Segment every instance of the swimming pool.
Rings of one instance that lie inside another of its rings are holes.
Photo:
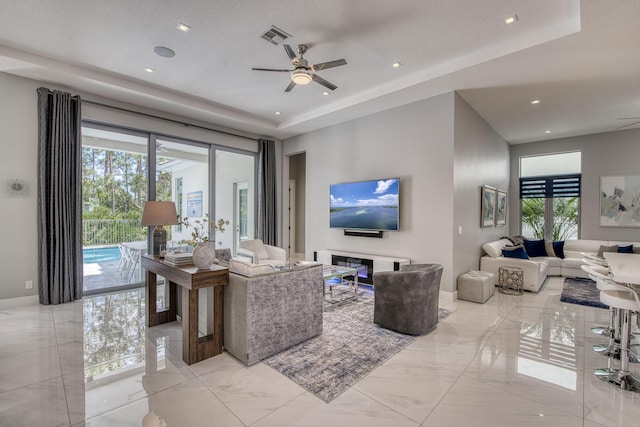
[[[83,248],[83,263],[92,263],[111,262],[120,260],[121,256],[119,248],[115,246],[109,247]]]

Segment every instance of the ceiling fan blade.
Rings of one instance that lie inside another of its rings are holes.
[[[338,87],[315,74],[313,74],[312,77],[313,81],[314,81],[322,85],[331,90],[334,90]]]
[[[640,124],[640,121],[638,121],[625,125],[615,128],[617,129],[621,129],[633,126]]]
[[[339,66],[346,65],[347,63],[345,59],[338,59],[340,60],[335,60],[317,64],[311,66],[311,67],[314,71],[318,71],[322,70]]]
[[[290,45],[284,44],[283,45],[283,46],[286,52],[290,59],[291,60],[293,60],[297,58],[295,51],[292,49]]]
[[[252,68],[252,70],[261,71],[281,72],[290,72],[294,70],[282,69],[277,69],[259,68]]]
[[[285,92],[290,92],[296,85],[296,83],[292,81],[290,81],[290,82],[286,89],[285,88]]]

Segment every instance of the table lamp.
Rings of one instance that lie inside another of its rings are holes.
[[[170,201],[147,201],[144,206],[141,223],[142,226],[154,226],[152,243],[154,256],[160,256],[161,247],[166,247],[167,235],[164,225],[177,225],[178,221],[175,203]]]

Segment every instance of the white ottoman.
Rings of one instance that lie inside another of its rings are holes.
[[[494,273],[479,271],[470,271],[463,274],[458,277],[458,299],[481,303],[485,302],[495,293],[495,277]]]

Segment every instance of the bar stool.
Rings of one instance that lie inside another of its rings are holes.
[[[619,360],[621,356],[622,326],[622,312],[618,307],[608,304],[610,314],[608,327],[596,327],[592,329],[595,333],[609,337],[609,342],[604,344],[597,344],[592,347],[594,351],[606,357],[613,358]],[[602,291],[607,290],[617,291],[628,294],[628,297],[633,298],[630,288],[622,284],[616,283],[603,273],[609,269],[603,271],[603,267],[583,265],[582,268],[596,284],[602,295]],[[640,357],[634,352],[629,352],[629,361],[635,363],[640,363]]]
[[[594,372],[597,378],[601,380],[617,386],[625,390],[636,392],[640,392],[640,382],[629,370],[630,352],[629,347],[631,332],[631,323],[630,318],[632,312],[640,311],[640,299],[634,289],[628,287],[628,291],[608,289],[600,291],[600,299],[603,303],[615,308],[619,311],[622,322],[622,329],[620,339],[620,369],[612,369],[608,368],[596,369]]]

